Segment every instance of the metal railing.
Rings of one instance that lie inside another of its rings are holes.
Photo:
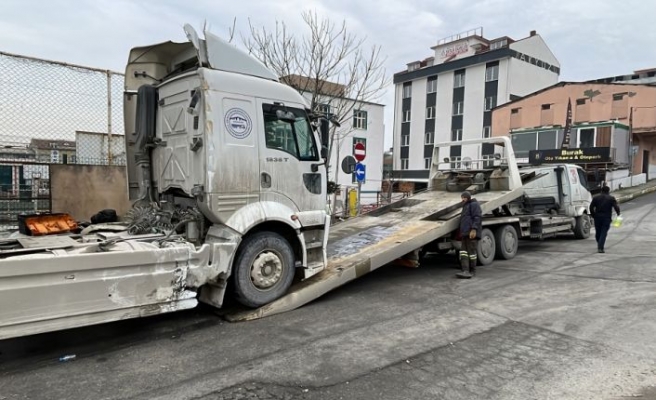
[[[440,46],[466,38],[473,36],[478,36],[483,37],[483,27],[479,27],[465,31],[443,38],[438,41],[436,46]]]

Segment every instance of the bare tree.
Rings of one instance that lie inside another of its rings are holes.
[[[285,82],[309,98],[311,108],[314,112],[328,114],[341,125],[341,129],[332,125],[328,151],[328,171],[331,167],[330,162],[335,146],[338,163],[340,142],[353,132],[353,114],[364,102],[378,102],[389,82],[384,66],[385,58],[381,56],[381,47],[376,45],[366,47],[366,37],[358,37],[349,31],[345,21],[337,24],[325,18],[319,18],[316,13],[306,11],[301,14],[307,32],[301,34],[291,33],[284,21],[276,21],[275,29],[269,30],[264,27],[256,28],[249,20],[250,36],[243,39],[244,44],[251,54],[255,56],[271,69]],[[335,165],[334,177],[337,183],[338,169]]]

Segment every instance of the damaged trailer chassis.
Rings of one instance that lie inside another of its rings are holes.
[[[55,236],[47,238],[20,238],[16,240],[23,245],[22,254],[0,259],[0,339],[23,336],[132,318],[154,315],[193,308],[198,304],[197,291],[203,285],[214,283],[208,293],[202,293],[206,301],[220,306],[229,272],[226,262],[218,262],[218,259],[232,253],[238,242],[233,240],[207,244],[198,247],[179,239],[162,240],[164,235],[117,236],[113,239],[89,243],[81,243],[68,236]],[[42,248],[30,247],[36,243],[41,243]]]

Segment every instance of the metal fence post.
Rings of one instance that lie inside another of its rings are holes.
[[[112,79],[111,81],[112,73],[110,70],[107,70],[107,134],[108,140],[107,149],[108,165],[112,165],[112,94],[111,96],[112,88]]]

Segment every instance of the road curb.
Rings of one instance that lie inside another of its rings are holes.
[[[656,192],[656,186],[652,186],[644,189],[638,192],[630,194],[620,196],[616,196],[616,199],[618,203],[624,203],[634,199],[641,196],[651,193]]]

